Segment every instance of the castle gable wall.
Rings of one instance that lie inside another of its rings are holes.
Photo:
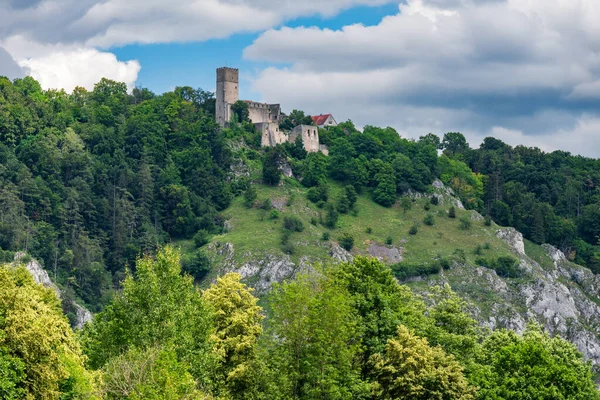
[[[311,125],[299,125],[293,129],[289,136],[289,140],[292,144],[296,141],[297,137],[301,137],[304,145],[304,149],[308,152],[317,152],[320,150],[319,145],[319,140],[318,127]]]

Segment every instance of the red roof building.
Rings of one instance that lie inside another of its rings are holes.
[[[318,116],[312,116],[312,117],[314,124],[320,127],[337,126],[337,123],[331,114],[322,114]]]

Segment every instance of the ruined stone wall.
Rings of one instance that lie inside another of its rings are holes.
[[[252,122],[256,124],[259,123],[272,122],[271,115],[270,117],[271,111],[267,104],[250,102],[248,104],[249,117]]]
[[[264,122],[262,123],[255,124],[256,129],[261,133],[261,146],[266,147],[273,147],[278,144],[282,144],[288,141],[288,135],[284,132],[280,130],[278,123],[274,122]]]
[[[239,100],[239,70],[231,68],[219,68],[217,71],[216,105],[216,117],[217,121],[221,127],[225,127],[230,120],[231,116],[231,105]]]
[[[297,137],[301,137],[304,145],[304,149],[308,152],[317,152],[320,150],[319,143],[318,127],[311,125],[299,125],[293,129],[289,136],[289,142],[294,143]]]

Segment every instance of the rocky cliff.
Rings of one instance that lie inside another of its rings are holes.
[[[44,287],[53,289],[60,299],[61,295],[60,290],[51,280],[46,270],[45,271],[36,259],[29,259],[25,264],[26,268],[38,284],[42,284]],[[76,317],[75,328],[80,329],[88,322],[92,320],[93,317],[89,310],[74,302],[73,305],[76,310]],[[26,260],[26,254],[22,252],[17,252],[14,259],[16,264],[23,264],[22,260]]]

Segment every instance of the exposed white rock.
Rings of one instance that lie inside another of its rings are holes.
[[[369,255],[377,258],[381,261],[387,264],[394,264],[403,261],[403,255],[404,249],[391,246],[386,246],[380,245],[376,243],[372,243],[367,250]]]
[[[331,246],[330,252],[330,256],[335,259],[342,262],[353,262],[353,255],[341,247],[337,243],[333,242]]]
[[[31,259],[25,266],[28,271],[32,276],[35,282],[55,291],[56,295],[61,299],[61,293],[59,289],[51,280],[47,272],[41,266],[37,260]],[[75,302],[72,302],[76,310],[76,315],[75,328],[80,329],[88,322],[92,321],[93,317],[90,311],[81,306]],[[16,252],[14,260],[17,264],[27,255],[23,252]]]
[[[496,236],[505,241],[518,255],[522,256],[526,256],[524,246],[523,235],[514,228],[503,228],[496,231]]]
[[[541,245],[547,253],[553,260],[555,264],[558,263],[566,262],[568,260],[567,259],[564,253],[560,250],[548,244]]]
[[[47,272],[41,266],[37,260],[31,259],[25,266],[34,279],[36,283],[41,284],[47,288],[52,288],[57,294],[60,298],[60,292],[56,286],[52,282]],[[14,257],[14,261],[18,263],[27,255],[23,252],[17,252]]]
[[[446,187],[442,181],[436,178],[432,184],[433,188],[439,193],[437,194],[442,194],[441,199],[438,195],[438,201],[440,201],[440,204],[444,204],[444,197],[446,197],[452,205],[462,210],[466,209],[463,204],[459,198],[455,195],[454,191],[450,188]]]
[[[278,164],[279,169],[284,176],[290,178],[294,176],[293,173],[291,166],[286,160],[282,161]]]
[[[471,220],[476,221],[483,221],[484,219],[484,218],[481,214],[476,211],[471,211],[471,215],[470,216]]]
[[[92,321],[93,320],[93,316],[90,311],[86,309],[78,304],[74,303],[76,310],[76,319],[75,328],[78,329],[82,329],[87,323]]]

